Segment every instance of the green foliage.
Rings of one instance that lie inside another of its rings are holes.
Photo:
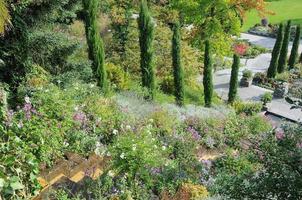
[[[9,12],[7,8],[6,1],[2,0],[0,2],[0,14],[1,12],[0,21],[0,34],[3,34],[5,30],[5,28],[7,25],[10,19],[10,17]]]
[[[261,97],[261,101],[263,102],[263,105],[267,105],[266,104],[271,102],[273,97],[272,94],[273,93],[267,92]]]
[[[282,73],[287,68],[287,64],[288,48],[290,37],[291,25],[291,21],[289,20],[285,29],[283,40],[283,41],[279,58],[278,63],[278,67],[277,69],[278,73]]]
[[[109,82],[110,80],[110,88],[118,91],[123,90],[125,90],[129,88],[129,75],[125,73],[123,69],[119,66],[112,63],[107,63],[106,66],[108,77]]]
[[[213,79],[212,75],[213,71],[212,66],[212,61],[210,49],[210,45],[209,41],[206,41],[205,45],[205,49],[204,68],[204,75],[203,80],[204,90],[204,94],[205,106],[207,107],[211,107],[212,102],[213,90]]]
[[[245,69],[244,71],[243,69],[242,76],[242,77],[247,78],[249,80],[252,78],[253,74],[251,70]]]
[[[251,102],[247,102],[235,101],[232,106],[233,106],[237,114],[241,114],[242,113],[248,115],[253,115],[258,113],[261,112],[262,107],[261,103]]]
[[[240,64],[240,59],[238,55],[234,54],[233,58],[233,62],[231,76],[229,92],[228,99],[228,103],[233,103],[235,100],[237,95],[238,81],[238,76]]]
[[[263,135],[255,141],[251,141],[250,150],[249,152],[244,151],[238,152],[239,154],[226,157],[217,162],[217,177],[214,189],[214,191],[229,198],[234,199],[296,199],[300,197],[302,193],[301,186],[301,165],[297,164],[301,158],[301,126],[297,125],[286,125],[271,132]]]
[[[136,183],[142,182],[148,187],[152,186],[150,169],[161,166],[164,163],[165,159],[164,153],[169,153],[164,149],[167,147],[162,147],[161,143],[153,136],[151,126],[149,126],[139,131],[139,133],[135,133],[130,130],[126,133],[117,137],[109,151],[112,157],[112,168],[116,174],[125,175],[128,187],[132,188],[136,191]]]
[[[142,86],[148,88],[149,92],[149,98],[153,99],[155,90],[155,82],[154,61],[154,57],[153,59],[154,52],[153,48],[154,32],[154,23],[150,14],[146,0],[142,0],[141,3],[140,8],[140,12],[138,20],[139,32],[140,30],[139,39],[141,55],[140,54],[141,58],[140,64],[142,76]]]
[[[277,38],[272,54],[272,57],[269,68],[268,67],[267,76],[269,78],[275,78],[276,74],[277,74],[277,70],[278,62],[282,45],[283,39],[283,25],[282,22],[279,26]]]
[[[181,61],[181,57],[180,50],[181,52],[180,40],[181,42],[180,27],[178,23],[174,25],[173,30],[172,49],[173,68],[175,91],[176,102],[180,105],[183,105],[184,103],[185,92],[184,91],[184,74],[182,65]]]
[[[300,42],[301,32],[301,28],[299,24],[296,28],[296,32],[294,40],[293,45],[291,52],[291,55],[290,56],[288,66],[289,64],[289,69],[293,69],[298,57],[298,53]]]
[[[87,44],[88,44],[88,51],[89,57],[92,61],[92,69],[96,79],[97,79],[98,86],[104,91],[106,92],[107,88],[107,76],[105,66],[105,58],[104,45],[101,37],[100,37],[97,25],[98,4],[98,0],[82,0],[85,15],[84,13],[85,28]]]

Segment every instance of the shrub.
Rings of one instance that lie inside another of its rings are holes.
[[[261,100],[263,103],[263,105],[267,105],[266,104],[271,102],[273,97],[273,96],[270,92],[266,92],[261,98]]]
[[[236,54],[234,54],[233,61],[231,76],[229,92],[228,97],[228,103],[232,103],[234,102],[237,95],[238,83],[238,76],[240,60],[238,55]]]
[[[249,116],[249,115],[253,115],[258,113],[261,112],[262,107],[261,103],[251,102],[245,102],[238,101],[234,102],[233,106],[237,114],[241,114],[241,113],[245,114]]]
[[[282,72],[284,73],[277,74],[275,80],[278,81],[284,82],[288,82],[290,78],[290,73],[288,72]]]
[[[293,69],[298,57],[298,53],[300,42],[301,32],[301,28],[299,24],[296,28],[296,34],[294,39],[293,46],[291,51],[291,55],[290,56],[288,66],[289,64],[289,69]]]
[[[212,75],[213,71],[212,66],[212,61],[210,49],[210,45],[209,41],[206,41],[205,45],[205,49],[204,68],[204,75],[203,80],[204,90],[204,94],[205,106],[207,107],[211,107],[213,94],[213,79]]]
[[[273,49],[271,62],[267,72],[267,77],[270,78],[274,78],[276,76],[278,64],[278,60],[279,58],[282,45],[283,39],[283,25],[282,22],[279,26],[279,28],[276,42]]]
[[[141,54],[140,53],[141,59],[140,64],[142,75],[142,86],[148,88],[149,92],[149,98],[153,99],[154,98],[155,86],[155,80],[154,63],[153,56],[154,52],[153,48],[154,32],[154,23],[152,20],[151,14],[150,14],[146,0],[142,0],[141,3],[140,8],[140,12],[138,20],[138,25],[140,33],[139,38],[139,39]]]
[[[250,80],[251,79],[253,75],[251,70],[246,69],[242,72],[242,76],[247,79]]]
[[[129,88],[129,80],[128,76],[123,70],[121,67],[112,63],[107,63],[106,66],[107,73],[108,75],[108,79],[110,82],[110,87],[115,90],[125,90]]]
[[[181,106],[184,104],[185,93],[184,90],[184,74],[182,65],[181,60],[181,52],[180,54],[181,48],[180,44],[181,40],[180,30],[180,26],[178,23],[174,25],[173,29],[172,48],[172,55],[173,61],[172,59],[173,67],[174,81],[175,91],[175,95],[177,104]]]
[[[291,25],[291,21],[289,20],[286,27],[283,40],[282,46],[278,62],[278,73],[282,73],[286,69],[287,65],[288,46],[290,38]]]

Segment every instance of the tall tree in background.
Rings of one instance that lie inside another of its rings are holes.
[[[180,27],[179,23],[176,23],[173,28],[172,48],[172,60],[174,79],[175,90],[175,94],[176,100],[178,105],[184,105],[185,92],[184,91],[184,74],[182,65],[181,60],[181,40]]]
[[[210,44],[208,40],[205,43],[205,47],[204,66],[203,82],[204,90],[204,96],[205,106],[207,107],[211,107],[212,103],[213,91],[213,70],[210,46]]]
[[[97,22],[98,6],[98,0],[82,0],[84,11],[84,16],[85,28],[86,36],[88,47],[88,51],[89,57],[92,61],[92,69],[97,80],[98,85],[101,89],[105,91],[107,88],[107,82],[106,78],[107,78],[105,66],[105,58],[104,45],[102,39],[98,30]]]
[[[230,104],[234,102],[236,98],[237,94],[238,84],[238,76],[240,63],[240,59],[238,55],[236,54],[234,54],[233,58],[233,62],[231,74],[230,85],[228,97],[228,103],[230,103]]]
[[[283,42],[279,58],[278,65],[278,73],[282,73],[287,67],[288,50],[288,48],[290,37],[291,25],[291,21],[289,20],[285,29],[284,38],[283,37]]]
[[[299,63],[301,63],[302,65],[302,52],[299,59]]]
[[[301,28],[299,24],[296,28],[296,32],[295,37],[293,44],[292,51],[291,49],[291,54],[290,56],[288,66],[289,64],[289,69],[295,68],[294,67],[294,66],[296,63],[297,59],[299,55],[298,56],[298,51],[300,42],[301,32]]]
[[[277,73],[278,60],[280,55],[280,52],[283,40],[283,25],[284,24],[280,23],[278,31],[277,39],[274,47],[272,53],[272,57],[269,68],[268,67],[267,76],[269,78],[275,78],[275,77]]]
[[[152,100],[153,99],[155,90],[155,82],[154,61],[153,55],[154,53],[153,47],[154,33],[154,23],[152,20],[151,14],[150,14],[146,0],[141,0],[140,8],[140,12],[138,20],[139,34],[139,41],[140,45],[141,59],[140,63],[142,74],[142,86],[148,88],[149,92],[149,96]]]

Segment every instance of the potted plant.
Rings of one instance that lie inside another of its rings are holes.
[[[242,77],[240,81],[240,86],[243,87],[249,87],[251,85],[252,75],[252,71],[250,70],[245,69],[243,72]]]

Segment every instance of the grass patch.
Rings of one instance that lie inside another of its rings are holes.
[[[301,16],[302,8],[302,0],[279,0],[281,1],[276,1],[268,2],[267,8],[275,13],[275,15],[271,15],[267,16],[268,19],[270,23],[277,24],[275,23],[285,22],[290,19],[292,20],[293,24],[301,24],[302,26],[302,14]],[[247,14],[245,22],[242,29],[243,31],[247,31],[250,27],[254,26],[256,23],[260,23],[261,19],[256,11],[253,11]]]

